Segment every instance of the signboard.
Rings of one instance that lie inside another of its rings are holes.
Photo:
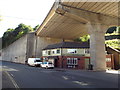
[[[70,54],[77,53],[77,49],[67,49],[67,53],[72,53]]]

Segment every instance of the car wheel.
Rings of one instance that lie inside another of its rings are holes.
[[[48,69],[48,66],[46,66],[46,69]]]
[[[41,64],[40,67],[42,67]]]

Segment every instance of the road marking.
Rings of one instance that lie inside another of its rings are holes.
[[[8,76],[12,82],[13,84],[16,89],[16,90],[20,90],[20,89],[16,82],[15,81],[10,75],[7,71],[4,71]]]
[[[77,81],[72,81],[73,83],[77,83],[77,84],[85,86],[85,85],[89,85],[88,84],[83,82]]]
[[[13,77],[14,77],[12,73],[11,75]]]
[[[64,78],[66,80],[68,80],[68,78],[64,76],[61,77]]]

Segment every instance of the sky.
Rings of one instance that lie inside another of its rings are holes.
[[[0,15],[2,19],[2,21],[0,21],[0,37],[2,37],[3,33],[9,28],[13,28],[13,29],[17,27],[20,23],[22,23],[26,25],[30,25],[30,26],[34,27],[39,24],[40,25],[47,15],[53,4],[55,0],[0,0]]]

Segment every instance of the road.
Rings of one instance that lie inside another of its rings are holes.
[[[2,89],[2,62],[0,62],[0,90]]]
[[[21,64],[17,64],[8,62],[3,62],[3,70],[7,72],[8,76],[15,87],[16,88],[118,88],[118,76],[117,74],[113,74],[102,72],[89,71],[81,70],[75,70],[65,69],[67,70],[57,68],[53,69],[45,69],[38,67],[32,67],[25,65]],[[7,85],[3,83],[3,88],[10,88],[6,86]],[[3,81],[4,83],[4,78]]]

